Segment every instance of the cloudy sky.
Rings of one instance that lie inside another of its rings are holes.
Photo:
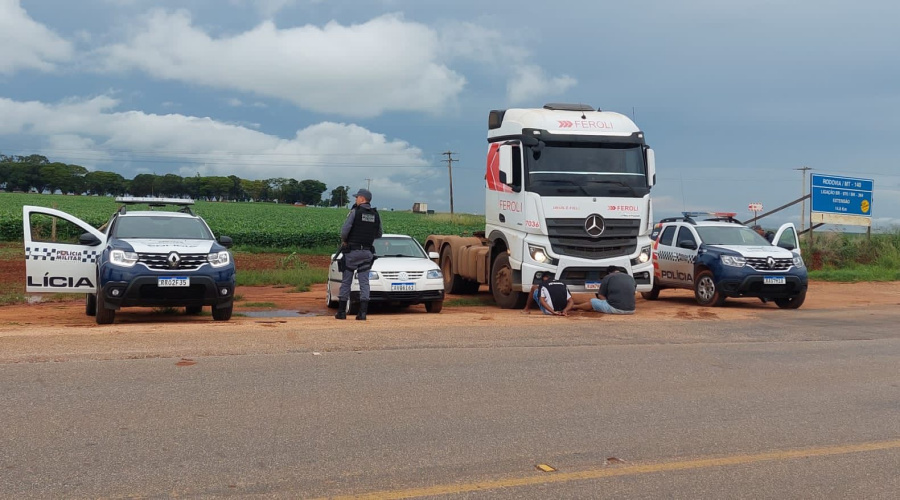
[[[491,108],[538,107],[547,102],[581,102],[633,116],[657,154],[658,184],[653,191],[657,216],[673,215],[682,210],[734,210],[744,219],[749,202],[760,202],[767,211],[801,196],[803,165],[818,173],[875,179],[873,221],[882,229],[900,224],[900,172],[896,137],[900,128],[900,29],[900,3],[892,1],[775,0],[648,0],[640,3],[600,0],[541,2],[462,0],[447,2],[417,0],[0,0],[0,154],[43,154],[51,159],[124,174],[236,175],[249,179],[284,177],[321,180],[329,186],[372,187],[376,207],[406,209],[418,200],[439,211],[449,211],[448,173],[442,152],[453,151],[454,208],[459,212],[482,213],[487,114]],[[799,206],[771,219],[770,224],[800,220]]]

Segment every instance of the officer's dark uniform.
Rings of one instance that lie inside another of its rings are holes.
[[[356,320],[365,320],[370,296],[369,273],[373,260],[373,243],[375,239],[383,235],[380,217],[376,209],[370,206],[371,192],[365,189],[360,189],[355,196],[364,198],[366,202],[354,204],[341,230],[342,250],[344,254],[345,262],[339,296],[339,307],[335,318],[345,320],[347,303],[349,299],[352,282],[355,270],[359,282],[360,290],[360,305]]]

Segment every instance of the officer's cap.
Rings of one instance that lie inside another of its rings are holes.
[[[358,197],[360,196],[364,197],[367,201],[371,201],[372,197],[372,193],[369,190],[362,188],[357,191],[357,192],[354,196],[354,197]]]

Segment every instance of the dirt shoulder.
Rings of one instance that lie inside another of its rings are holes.
[[[235,315],[230,322],[214,322],[209,315],[162,314],[150,308],[127,308],[119,312],[113,325],[96,325],[93,317],[85,316],[83,300],[0,306],[0,362],[65,361],[83,359],[114,359],[160,357],[191,357],[223,355],[382,349],[439,346],[472,346],[523,345],[519,330],[537,332],[534,345],[565,344],[568,332],[582,331],[593,323],[607,336],[621,335],[623,342],[637,325],[657,326],[662,322],[696,322],[698,335],[703,334],[699,326],[725,321],[772,321],[785,314],[829,313],[837,310],[860,311],[893,310],[900,302],[900,283],[836,283],[812,282],[807,300],[800,311],[779,310],[776,305],[753,299],[730,299],[723,308],[699,308],[688,291],[665,291],[657,302],[638,299],[636,315],[617,317],[579,310],[567,318],[546,317],[535,311],[530,314],[488,306],[452,306],[456,296],[448,296],[448,306],[439,314],[428,314],[421,305],[398,310],[375,310],[364,323],[353,320],[336,321],[325,305],[324,285],[316,285],[308,292],[298,293],[283,287],[240,287],[237,292],[244,298],[235,305]],[[270,318],[243,315],[277,310]],[[271,303],[274,307],[251,307],[247,304]],[[589,295],[577,295],[576,301],[588,301]],[[485,288],[478,295],[488,299]],[[287,312],[302,316],[286,317]],[[656,328],[663,337],[666,330]]]

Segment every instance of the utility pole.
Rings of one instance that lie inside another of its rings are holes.
[[[450,195],[450,212],[452,216],[454,213],[453,188],[452,177],[452,163],[459,161],[452,158],[452,154],[456,154],[448,150],[442,154],[447,156],[447,161],[449,177]]]
[[[813,170],[809,167],[806,166],[802,167],[793,169],[802,171],[802,195],[804,199],[801,202],[801,227],[800,232],[802,233],[805,229],[805,212],[806,182],[806,172],[809,170]],[[812,227],[811,220],[810,222]]]
[[[367,182],[367,190],[370,190],[370,183],[372,179],[371,178],[367,178],[365,179]]]

